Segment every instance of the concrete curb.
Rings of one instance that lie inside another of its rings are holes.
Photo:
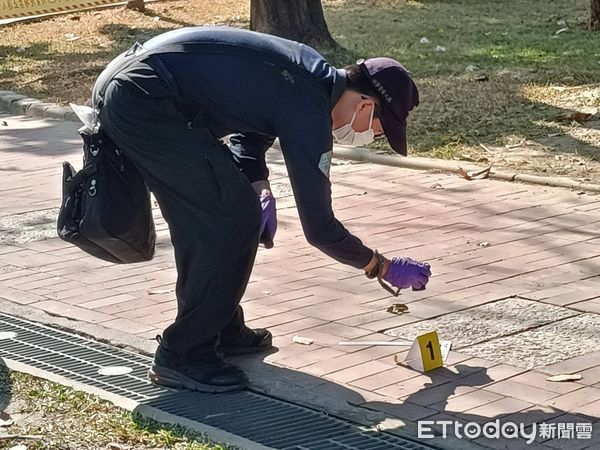
[[[435,170],[456,173],[460,167],[466,170],[477,170],[485,168],[468,163],[456,161],[417,157],[406,158],[398,155],[380,154],[368,149],[336,145],[334,153],[336,158],[366,162],[390,166],[421,170]],[[43,102],[11,91],[0,90],[0,110],[12,114],[79,122],[78,118],[71,108]],[[518,182],[564,188],[583,191],[600,192],[600,184],[586,183],[562,177],[550,177],[512,172],[494,171],[490,172],[489,178],[503,181]],[[280,149],[276,140],[275,147]]]
[[[25,115],[35,117],[65,120],[79,123],[79,119],[69,106],[62,106],[52,103],[46,103],[36,99],[10,91],[0,91],[0,111],[18,115]]]
[[[460,168],[467,170],[480,170],[486,168],[481,166],[477,166],[467,162],[450,160],[441,160],[429,158],[417,157],[412,157],[408,158],[397,155],[379,154],[367,149],[342,146],[336,145],[334,148],[334,154],[336,158],[367,162],[391,166],[421,170],[436,170],[447,172],[458,173]],[[584,191],[600,192],[600,184],[586,183],[563,177],[546,177],[537,175],[514,172],[495,171],[493,168],[489,175],[489,178],[498,180],[514,182],[514,181],[533,184],[565,188]]]

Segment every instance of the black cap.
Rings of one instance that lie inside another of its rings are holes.
[[[406,120],[410,111],[419,104],[419,96],[417,87],[406,69],[394,59],[381,57],[357,61],[357,63],[373,85],[381,101],[381,120],[385,135],[390,145],[396,152],[405,156],[407,155]]]

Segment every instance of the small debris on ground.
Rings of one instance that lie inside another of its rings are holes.
[[[486,241],[485,241],[478,243],[478,246],[481,247],[489,247],[490,245],[490,243]]]
[[[433,189],[443,189],[443,186],[439,183],[435,183],[430,187]]]
[[[8,126],[8,123],[6,121],[2,121],[2,126]]]
[[[573,112],[565,114],[559,116],[559,120],[563,121],[572,122],[584,122],[590,120],[594,115],[590,113],[578,112]]]
[[[174,288],[169,288],[167,289],[150,289],[148,290],[148,294],[151,295],[166,294],[170,293],[174,291]]]
[[[561,375],[556,375],[546,378],[546,381],[555,382],[560,382],[577,381],[582,379],[583,378],[581,374],[559,374]]]
[[[438,46],[440,45],[436,46],[435,51],[435,52],[442,53],[442,52],[446,52],[446,48],[442,46]]]
[[[399,304],[394,304],[389,307],[388,307],[386,311],[393,314],[400,315],[408,311],[408,306],[404,304],[398,303]]]
[[[426,37],[422,37],[419,42],[422,44],[428,44],[430,42]]]
[[[292,342],[304,345],[310,345],[315,341],[311,338],[305,337],[295,335],[295,336],[292,337]]]
[[[7,427],[13,424],[13,421],[10,415],[4,411],[0,412],[0,427]]]
[[[479,179],[483,179],[488,178],[492,167],[490,165],[490,167],[482,169],[478,171],[467,171],[459,166],[459,174],[464,178],[469,181]]]

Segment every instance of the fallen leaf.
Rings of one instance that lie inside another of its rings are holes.
[[[292,337],[292,342],[304,345],[310,345],[315,341],[311,338],[305,337],[295,335],[295,336]]]
[[[556,375],[546,378],[546,381],[555,382],[577,381],[582,379],[583,378],[581,374],[559,374],[561,375]]]
[[[490,167],[482,169],[478,171],[467,171],[462,168],[459,167],[459,174],[464,178],[470,181],[472,180],[488,178],[492,167],[490,165]]]
[[[170,293],[174,291],[174,288],[170,288],[168,289],[150,289],[148,290],[148,294],[151,295],[166,294]]]
[[[408,306],[404,304],[398,303],[399,304],[394,304],[389,307],[385,310],[389,313],[400,315],[408,311]]]
[[[398,355],[396,354],[394,354],[393,358],[394,364],[399,365],[401,365],[401,362]]]
[[[593,114],[580,112],[571,112],[573,113],[569,113],[559,116],[559,120],[564,121],[569,121],[584,122],[590,120],[591,117],[592,119]]]
[[[0,412],[0,427],[6,427],[10,426],[14,423],[10,415],[4,411]]]

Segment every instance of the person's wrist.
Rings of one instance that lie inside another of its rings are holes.
[[[381,278],[383,278],[386,274],[389,268],[390,264],[390,260],[389,260],[383,256],[382,255],[383,261],[383,266],[380,273]]]
[[[362,268],[367,276],[374,271],[374,269],[378,267],[379,262],[376,254],[374,252],[370,260],[367,264],[367,265]]]
[[[271,193],[271,188],[270,184],[268,180],[259,180],[251,183],[255,191],[259,196],[263,194],[263,191],[267,190],[268,191],[267,195]]]

